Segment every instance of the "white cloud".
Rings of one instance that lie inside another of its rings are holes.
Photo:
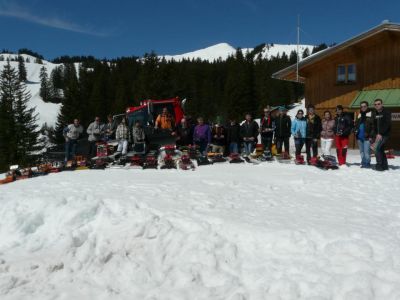
[[[105,32],[104,31],[87,27],[56,17],[42,16],[36,15],[31,12],[27,9],[9,1],[0,1],[0,16],[15,18],[48,27],[90,35],[104,37],[110,34]]]

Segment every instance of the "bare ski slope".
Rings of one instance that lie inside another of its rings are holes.
[[[361,169],[356,164],[333,171],[323,171],[311,166],[286,165],[276,162],[257,165],[231,165],[227,164],[199,167],[196,171],[156,170],[118,170],[65,172],[17,182],[0,187],[0,299],[229,299],[233,300],[254,299],[373,299],[400,300],[400,204],[398,198],[400,191],[400,161],[390,160],[391,170],[384,173]],[[359,162],[358,153],[351,152],[350,163]]]

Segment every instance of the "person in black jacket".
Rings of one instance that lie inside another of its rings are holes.
[[[279,115],[275,120],[275,134],[277,149],[277,153],[281,153],[282,151],[282,147],[284,144],[285,153],[286,151],[289,155],[289,139],[291,135],[291,119],[287,114],[287,109],[284,107],[280,107],[279,110]]]
[[[275,127],[275,123],[274,119],[271,115],[271,111],[269,107],[265,107],[267,108],[264,108],[264,114],[260,119],[260,131],[261,139],[263,146],[266,151],[267,148],[270,152],[271,150],[272,144]]]
[[[232,118],[229,125],[227,127],[227,143],[229,147],[229,152],[230,154],[234,154],[239,153],[239,147],[241,143],[241,137],[240,135],[241,129],[240,125],[236,122],[236,120]]]
[[[388,170],[388,163],[387,158],[385,152],[385,145],[389,138],[391,130],[391,112],[384,108],[382,99],[375,99],[374,104],[376,111],[373,115],[373,120],[374,124],[372,134],[375,142],[371,146],[375,152],[376,160],[376,166],[375,170],[379,171],[383,171]]]
[[[335,118],[335,124],[334,128],[336,148],[338,161],[339,165],[343,165],[346,164],[347,150],[348,146],[349,136],[351,134],[353,127],[353,122],[349,115],[345,113],[342,105],[337,105],[336,110],[337,115]]]
[[[226,142],[226,137],[225,128],[219,123],[217,123],[212,129],[212,152],[224,154],[225,150]]]
[[[181,121],[176,128],[176,134],[175,132],[176,138],[176,145],[179,146],[187,146],[192,143],[193,139],[193,132],[194,128],[191,124],[186,118],[182,118]]]
[[[371,134],[373,127],[372,111],[368,107],[369,105],[367,101],[362,101],[360,104],[360,111],[355,122],[354,134],[357,140],[361,158],[361,168],[369,168],[371,159],[371,150],[370,146]]]
[[[311,148],[312,150],[312,157],[317,157],[318,155],[318,139],[320,139],[321,132],[322,130],[322,125],[321,118],[317,115],[315,113],[315,109],[314,105],[310,104],[307,109],[306,122],[307,122],[306,139],[306,144],[307,162],[310,163],[311,155]]]
[[[250,155],[253,151],[256,143],[257,143],[257,138],[259,131],[259,127],[257,123],[253,120],[251,114],[246,114],[245,119],[246,119],[244,123],[241,126],[240,134],[244,144],[246,155]]]

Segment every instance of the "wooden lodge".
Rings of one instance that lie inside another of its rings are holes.
[[[374,100],[378,98],[382,99],[385,107],[392,111],[392,132],[388,146],[400,150],[400,24],[388,23],[383,23],[368,31],[339,44],[312,55],[299,62],[297,78],[297,66],[293,65],[273,74],[273,78],[292,81],[299,81],[305,84],[305,93],[306,105],[311,104],[315,105],[317,113],[322,117],[324,111],[329,110],[334,115],[336,106],[340,104],[349,112],[354,112],[353,116],[355,119],[361,101],[367,100],[372,108]],[[352,146],[356,144],[352,136]]]

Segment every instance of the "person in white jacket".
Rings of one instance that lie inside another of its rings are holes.
[[[79,120],[74,118],[74,122],[66,127],[65,128],[63,132],[63,135],[65,139],[65,161],[67,161],[71,159],[75,156],[76,152],[76,149],[80,135],[83,133],[83,129],[82,125],[79,124]]]
[[[104,133],[104,124],[101,123],[99,117],[96,117],[94,122],[93,122],[88,126],[87,130],[89,145],[88,158],[92,158],[92,157],[96,156],[96,143],[101,140],[102,136]]]
[[[118,141],[118,145],[117,152],[121,152],[121,153],[123,156],[127,154],[128,143],[129,129],[127,125],[126,126],[126,122],[125,118],[123,118],[118,126],[116,130],[115,136],[117,141]]]

